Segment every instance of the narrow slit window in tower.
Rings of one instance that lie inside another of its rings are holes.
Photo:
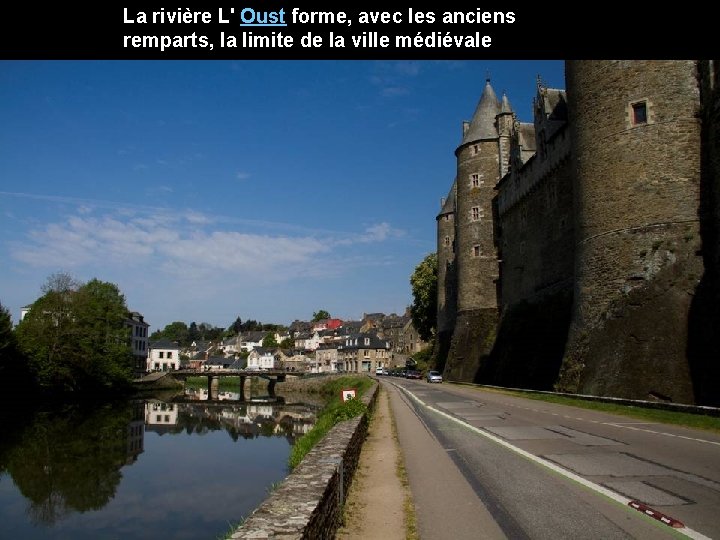
[[[633,124],[636,125],[647,124],[647,105],[645,101],[640,101],[642,102],[632,103],[633,120]]]

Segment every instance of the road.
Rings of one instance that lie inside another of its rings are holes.
[[[494,538],[530,539],[591,538],[720,538],[720,436],[702,431],[644,422],[610,414],[530,400],[464,386],[382,377],[381,381],[388,391],[417,511],[420,537],[427,540]],[[629,507],[630,500],[647,504],[640,511]],[[646,510],[654,513],[654,518],[642,513]]]

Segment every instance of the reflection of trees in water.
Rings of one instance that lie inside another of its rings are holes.
[[[39,413],[23,431],[16,444],[7,454],[7,470],[19,490],[30,502],[28,513],[35,524],[51,525],[73,512],[84,512],[103,508],[113,497],[122,476],[120,470],[127,460],[128,425],[132,419],[131,404],[111,407],[106,407],[90,412],[73,409],[59,414]]]

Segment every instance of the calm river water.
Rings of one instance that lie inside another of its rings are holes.
[[[0,440],[0,538],[97,540],[104,539],[218,539],[249,514],[266,498],[272,487],[288,474],[287,462],[293,441],[313,427],[319,404],[307,405],[293,399],[262,397],[239,403],[239,394],[221,393],[219,401],[210,402],[201,390],[171,401],[151,399],[85,409],[73,408],[37,413],[3,412]]]

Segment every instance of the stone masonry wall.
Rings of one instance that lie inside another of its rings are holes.
[[[368,416],[364,415],[336,425],[316,447],[308,453],[301,463],[253,514],[230,536],[232,540],[255,540],[264,539],[287,540],[332,540],[342,522],[343,504],[357,467],[362,446],[367,434]],[[371,411],[375,406],[379,389],[377,383],[362,399]]]
[[[532,301],[534,297],[549,289],[556,289],[560,284],[572,281],[574,268],[573,194],[570,161],[565,159],[538,181],[534,183],[533,188],[499,215],[500,227],[499,242],[502,310],[523,301]],[[508,182],[513,183],[512,177]]]
[[[479,141],[460,147],[457,151],[457,211],[455,216],[456,236],[456,247],[455,258],[457,265],[458,293],[457,302],[459,311],[493,308],[497,308],[497,299],[495,282],[498,272],[498,265],[494,243],[493,206],[494,190],[499,174],[498,140]],[[473,184],[473,175],[478,175],[478,185]]]
[[[699,93],[695,61],[569,61],[566,68],[571,136],[576,179],[575,190],[576,245],[574,310],[561,387],[585,393],[600,391],[615,396],[646,398],[646,392],[661,392],[673,401],[694,399],[688,370],[687,331],[691,300],[703,275],[698,207],[700,198],[700,148]],[[646,105],[646,120],[638,121],[633,112],[638,104]]]

